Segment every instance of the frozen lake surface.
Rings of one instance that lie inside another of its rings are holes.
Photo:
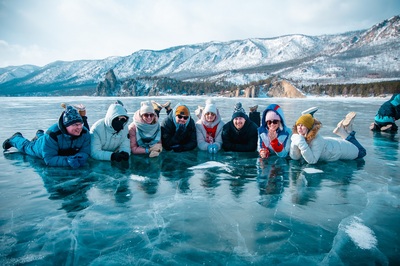
[[[272,156],[266,160],[260,160],[255,153],[242,153],[220,152],[214,156],[202,151],[180,153],[164,152],[157,159],[131,155],[130,164],[123,165],[91,160],[87,166],[78,170],[46,167],[41,160],[14,152],[0,154],[0,265],[325,265],[400,265],[400,185],[399,134],[373,134],[368,128],[379,107],[387,98],[320,98],[292,99],[270,98],[266,99],[214,98],[224,121],[230,120],[234,104],[240,100],[247,111],[249,106],[258,104],[260,113],[270,103],[280,104],[284,111],[287,123],[292,126],[303,110],[316,105],[321,109],[314,115],[323,123],[322,134],[332,136],[336,124],[350,111],[356,111],[355,127],[357,138],[368,151],[364,160],[321,163],[310,165]],[[37,129],[46,129],[57,120],[62,111],[61,102],[86,104],[90,125],[104,116],[108,107],[116,98],[71,97],[67,98],[6,98],[1,98],[0,137],[1,143],[17,131],[29,138],[33,137]],[[205,97],[162,97],[156,99],[162,103],[169,100],[175,105],[179,101],[188,105],[193,115],[197,105],[204,105]],[[135,98],[121,98],[131,116],[140,107],[140,101],[156,98],[139,97]],[[165,116],[163,109],[161,119]]]

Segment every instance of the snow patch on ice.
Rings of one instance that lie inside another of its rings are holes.
[[[146,180],[146,177],[138,175],[131,174],[133,175],[130,176],[130,180],[131,179],[135,181],[139,181],[141,182]]]
[[[377,244],[377,240],[373,231],[368,227],[363,224],[361,219],[357,217],[355,217],[355,218],[350,224],[345,227],[345,232],[349,235],[352,240],[359,248],[364,249],[370,249],[374,248]]]
[[[323,173],[323,171],[319,169],[311,168],[304,168],[303,171],[308,174]]]
[[[224,164],[214,161],[209,161],[205,163],[204,163],[188,168],[190,170],[206,169],[210,168],[219,167],[225,168],[228,166]]]

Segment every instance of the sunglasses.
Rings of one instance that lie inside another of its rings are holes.
[[[146,113],[141,115],[144,116],[142,117],[149,118],[149,117],[152,118],[154,117],[154,114],[152,113]]]
[[[281,121],[279,120],[269,120],[267,121],[266,121],[268,125],[273,124],[277,124]]]
[[[187,116],[177,115],[178,118],[181,119],[187,120],[189,117]]]

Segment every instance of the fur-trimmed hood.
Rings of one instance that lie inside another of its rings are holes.
[[[311,130],[308,131],[306,138],[305,136],[306,141],[308,144],[314,139],[315,139],[318,133],[322,126],[322,123],[318,120],[314,118],[314,124]],[[295,124],[292,129],[293,134],[298,134],[297,127]]]

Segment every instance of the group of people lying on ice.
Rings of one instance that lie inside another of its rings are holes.
[[[350,160],[362,158],[366,155],[366,149],[356,140],[353,124],[356,113],[351,111],[337,125],[333,132],[341,138],[324,137],[318,134],[323,124],[313,116],[318,109],[314,107],[302,112],[291,129],[287,126],[282,108],[276,104],[270,104],[261,115],[257,110],[257,106],[251,107],[249,117],[240,102],[235,105],[231,120],[224,123],[215,102],[208,99],[203,107],[196,110],[197,121],[195,122],[188,107],[179,103],[172,109],[169,101],[164,106],[154,101],[144,101],[133,115],[131,124],[126,108],[121,101],[110,104],[104,118],[99,120],[89,127],[85,107],[81,105],[63,105],[64,109],[57,123],[53,125],[46,131],[38,130],[33,140],[28,140],[19,131],[3,142],[4,152],[13,147],[26,154],[42,158],[47,166],[68,166],[75,168],[85,165],[89,157],[98,160],[122,162],[128,161],[131,155],[146,154],[150,157],[157,157],[163,150],[181,152],[197,149],[216,154],[219,150],[241,152],[258,152],[261,158],[268,158],[271,153],[284,158],[289,157],[295,160],[303,159],[311,165],[321,161]],[[400,118],[400,94],[396,94],[381,106],[370,129],[376,131],[398,131],[395,122]],[[159,114],[163,107],[168,114],[163,121],[159,123]]]

